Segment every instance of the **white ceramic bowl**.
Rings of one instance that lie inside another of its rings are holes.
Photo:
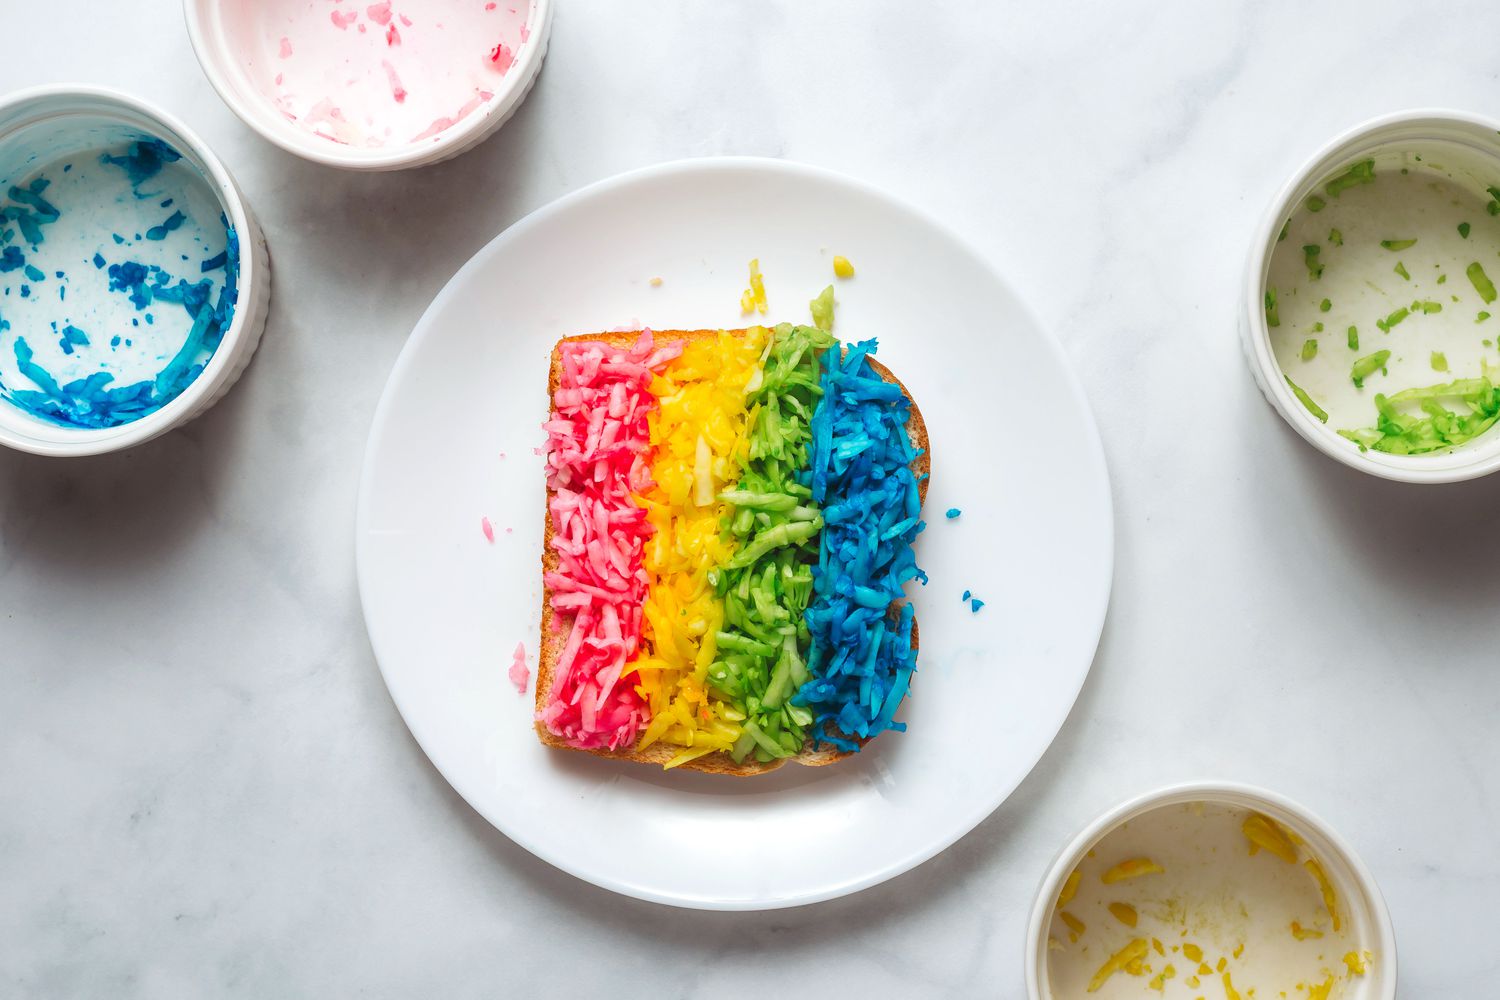
[[[1473,177],[1500,177],[1500,121],[1464,112],[1439,109],[1422,109],[1395,113],[1363,123],[1334,138],[1303,165],[1274,198],[1252,237],[1240,310],[1242,339],[1250,367],[1263,394],[1280,415],[1316,449],[1351,467],[1387,479],[1416,483],[1442,483],[1476,478],[1500,470],[1500,431],[1493,429],[1451,452],[1409,456],[1389,455],[1372,450],[1365,452],[1313,417],[1291,392],[1274,354],[1263,304],[1271,261],[1283,224],[1314,190],[1358,160],[1401,152],[1437,152]]]
[[[447,160],[470,149],[498,130],[512,115],[533,87],[542,66],[549,40],[553,0],[521,0],[530,3],[529,37],[493,98],[459,122],[423,141],[379,148],[363,148],[341,144],[311,133],[287,120],[268,95],[249,78],[223,11],[227,0],[183,0],[189,38],[205,74],[222,99],[241,120],[273,144],[313,162],[358,171],[388,171],[429,165]]]
[[[61,457],[94,455],[133,447],[192,420],[217,402],[239,378],[256,350],[266,321],[270,291],[269,259],[263,234],[228,171],[199,137],[171,115],[139,99],[114,90],[62,84],[25,90],[0,98],[0,148],[10,142],[32,142],[27,130],[56,122],[63,127],[48,140],[57,156],[66,152],[65,139],[77,129],[81,150],[89,148],[87,130],[122,125],[167,142],[201,173],[216,192],[224,215],[240,237],[239,289],[233,321],[204,370],[182,393],[155,412],[121,426],[99,429],[68,428],[38,419],[0,400],[0,444],[31,453]]]
[[[1093,847],[1125,822],[1163,807],[1199,802],[1253,810],[1270,817],[1302,838],[1318,860],[1348,913],[1352,938],[1366,943],[1375,958],[1364,976],[1352,981],[1356,985],[1341,995],[1347,1000],[1395,1000],[1398,959],[1390,916],[1373,876],[1350,847],[1328,824],[1300,805],[1270,791],[1230,782],[1194,782],[1165,787],[1142,795],[1114,807],[1088,825],[1063,848],[1043,878],[1033,906],[1028,927],[1024,968],[1029,1000],[1066,1000],[1050,990],[1049,930],[1063,883]]]

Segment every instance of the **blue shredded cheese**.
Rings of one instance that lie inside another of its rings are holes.
[[[814,596],[804,616],[812,639],[808,664],[810,675],[793,700],[814,711],[813,739],[847,751],[858,751],[861,741],[888,730],[904,731],[906,725],[893,718],[908,690],[917,659],[911,644],[913,608],[902,592],[906,582],[928,579],[916,563],[911,544],[926,525],[921,518],[918,480],[910,465],[918,455],[905,428],[911,406],[899,387],[880,378],[866,358],[877,350],[874,340],[852,345],[841,360],[836,347],[822,356],[821,399],[813,414],[810,466],[805,475],[825,519],[814,577]]]

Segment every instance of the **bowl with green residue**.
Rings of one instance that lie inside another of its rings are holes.
[[[1495,281],[1500,281],[1500,121],[1453,110],[1413,110],[1373,119],[1338,136],[1310,158],[1280,190],[1252,236],[1241,309],[1241,333],[1252,372],[1270,404],[1315,448],[1353,468],[1388,479],[1418,483],[1453,482],[1489,474],[1500,467],[1500,312]]]
[[[267,317],[270,266],[263,236],[230,175],[204,143],[176,119],[136,98],[103,88],[58,86],[31,89],[0,98],[0,444],[28,452],[59,457],[101,454],[139,444],[201,415],[235,383],[253,355]]]

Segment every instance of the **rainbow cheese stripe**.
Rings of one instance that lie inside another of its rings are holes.
[[[594,340],[560,344],[561,375],[546,430],[552,553],[558,568],[546,575],[554,613],[570,630],[538,719],[554,734],[584,749],[671,747],[668,768],[716,752],[764,763],[797,754],[809,740],[849,751],[886,729],[905,729],[895,718],[915,668],[911,608],[901,590],[910,579],[924,580],[910,545],[922,528],[914,449],[906,430],[910,403],[868,365],[874,342],[843,348],[828,332],[784,325],[738,333],[706,332],[658,345],[648,330],[628,349]]]

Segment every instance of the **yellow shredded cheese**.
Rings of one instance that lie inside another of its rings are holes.
[[[634,664],[639,676],[638,689],[651,708],[653,718],[642,733],[637,750],[662,742],[684,748],[665,765],[670,768],[716,751],[730,749],[742,732],[739,713],[709,693],[706,670],[716,655],[715,635],[721,626],[723,608],[709,574],[732,557],[735,544],[719,528],[728,506],[716,500],[718,491],[737,482],[747,453],[745,388],[758,369],[767,331],[757,326],[746,337],[722,333],[688,342],[682,353],[651,385],[660,405],[650,418],[653,486],[636,499],[657,531],[644,545],[642,563],[650,584],[644,605],[641,651]]]
[[[835,255],[833,259],[833,269],[835,274],[838,278],[845,279],[854,276],[855,272],[854,268],[850,262],[846,257],[839,255]]]
[[[1290,864],[1296,864],[1298,851],[1283,827],[1273,819],[1258,813],[1251,813],[1242,823],[1242,830],[1249,843],[1249,849],[1252,856],[1259,849],[1264,849]]]
[[[1128,943],[1108,959],[1093,976],[1087,988],[1088,993],[1097,992],[1112,975],[1133,965],[1138,968],[1143,958],[1148,954],[1149,944],[1145,938],[1136,938]]]
[[[740,304],[742,313],[748,315],[755,311],[765,315],[768,311],[768,304],[765,292],[764,283],[759,267],[758,258],[750,260],[749,267],[749,286],[741,296]]]
[[[1333,929],[1337,934],[1341,929],[1341,921],[1337,911],[1335,891],[1324,870],[1317,860],[1309,858],[1304,862],[1304,866],[1313,876],[1317,883],[1326,909],[1331,919]]]
[[[1075,869],[1066,879],[1060,893],[1056,906],[1058,910],[1067,905],[1076,895],[1081,879],[1081,873]]]
[[[1298,921],[1294,920],[1291,923],[1291,934],[1298,940],[1317,939],[1323,937],[1323,932],[1314,929],[1304,928]]]
[[[1165,872],[1164,868],[1147,858],[1135,858],[1121,862],[1104,872],[1101,876],[1101,880],[1106,884],[1114,884],[1129,879],[1140,877],[1146,875]]]

